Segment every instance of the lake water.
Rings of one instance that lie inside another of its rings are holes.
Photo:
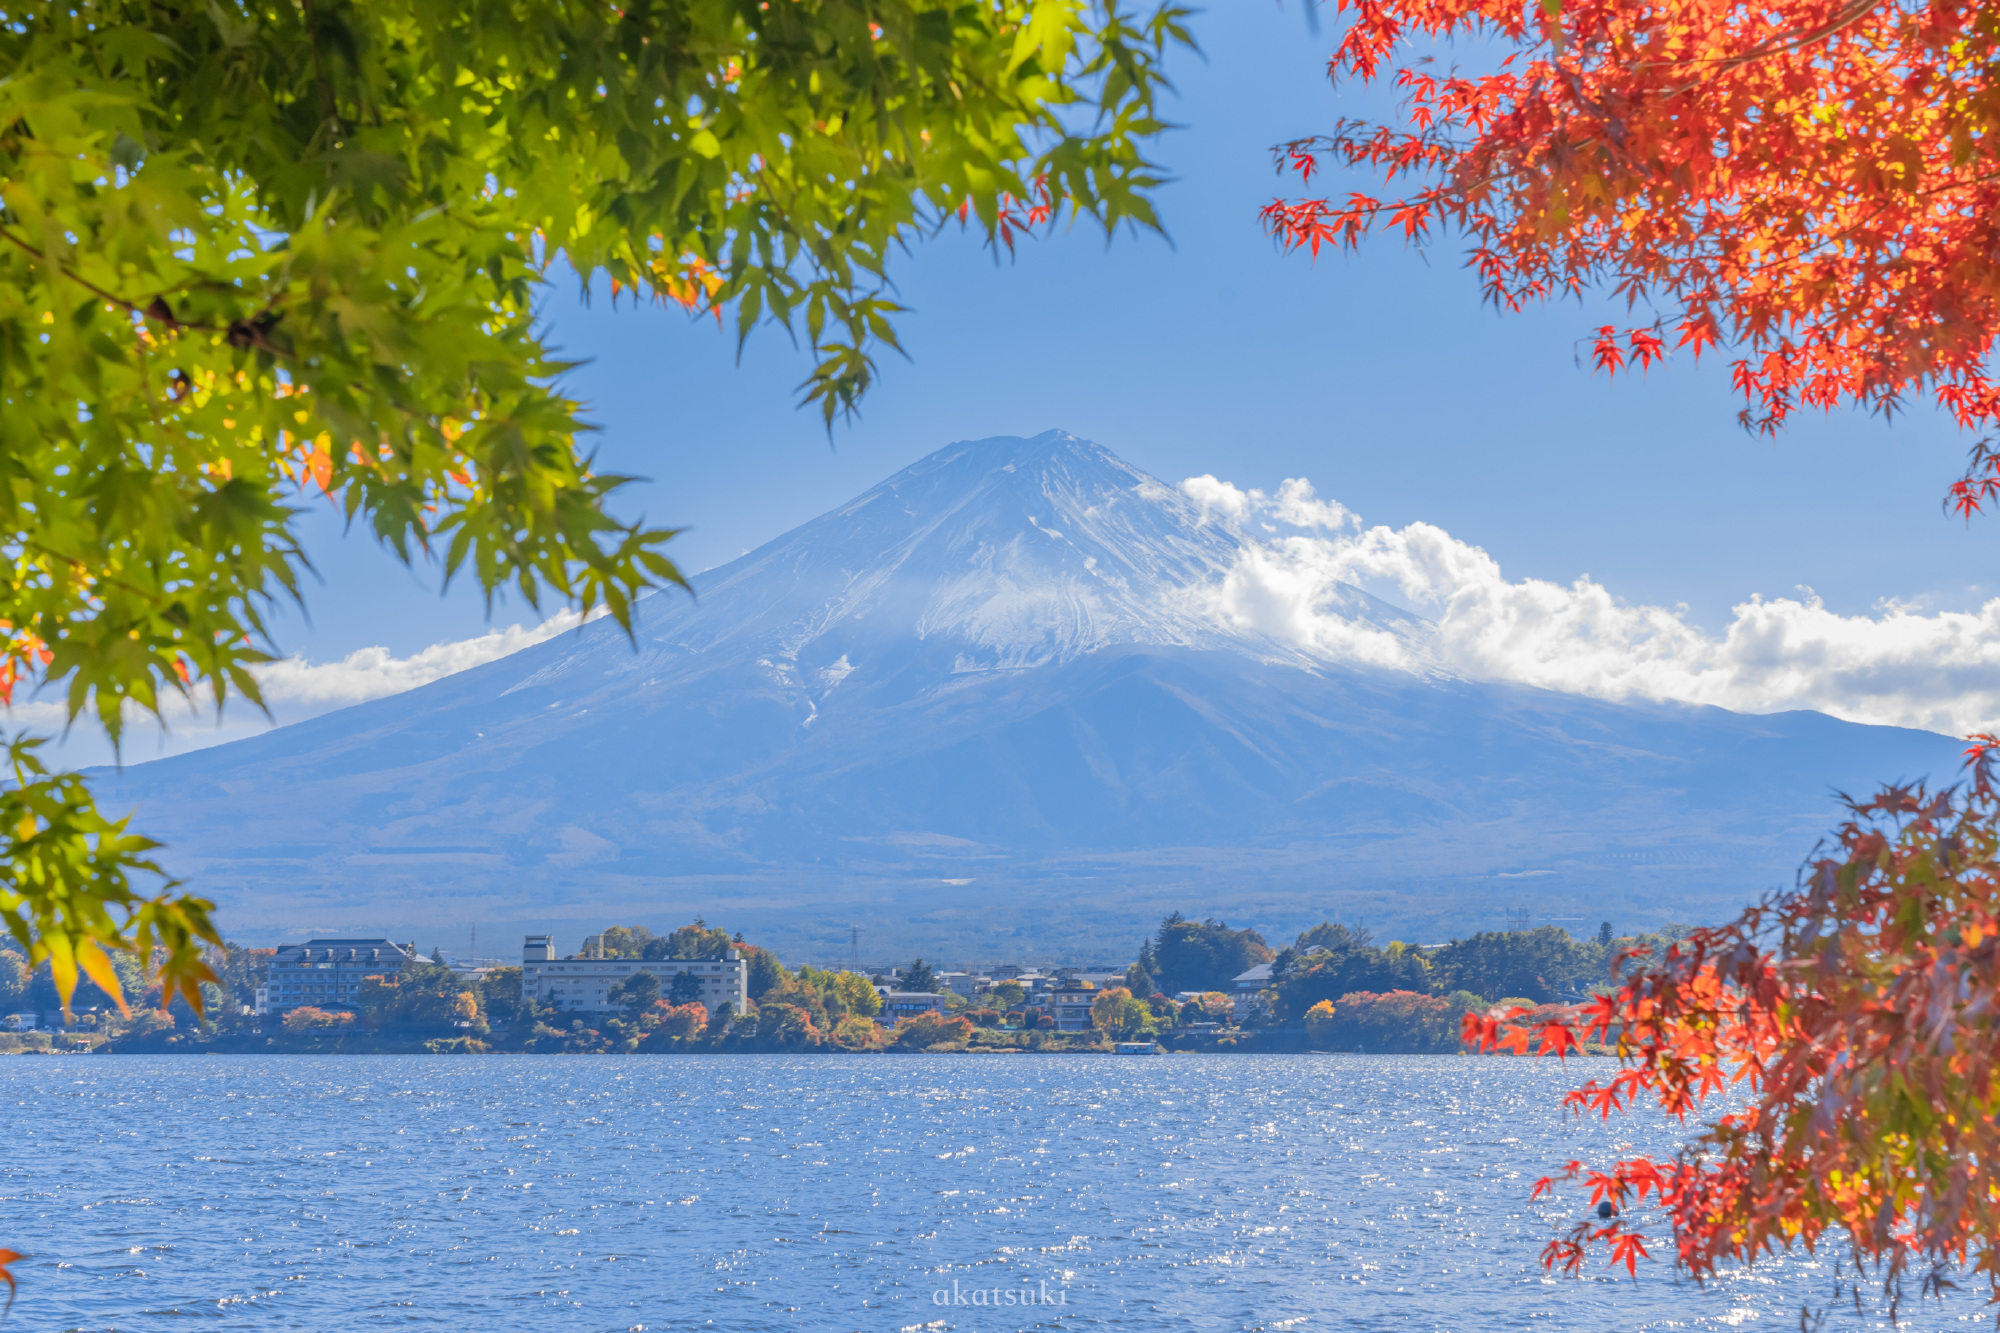
[[[1788,1258],[1698,1289],[1661,1264],[1577,1281],[1544,1276],[1537,1254],[1581,1204],[1528,1204],[1531,1181],[1568,1157],[1669,1146],[1668,1130],[1631,1120],[1579,1127],[1555,1109],[1560,1091],[1592,1065],[1443,1057],[1316,1056],[534,1057],[23,1057],[0,1060],[0,1110],[7,1132],[0,1242],[30,1253],[8,1328],[42,1330],[478,1328],[552,1330],[1406,1330],[1798,1328],[1799,1304],[1829,1291],[1832,1265]],[[1914,1329],[1991,1323],[1982,1300],[1967,1295],[1905,1311]],[[1887,1326],[1846,1312],[1828,1328]]]

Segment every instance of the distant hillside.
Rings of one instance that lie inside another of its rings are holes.
[[[1829,789],[1954,770],[1958,743],[1929,733],[1854,725],[1809,712],[1757,717],[1672,705],[1623,706],[1533,689],[1346,666],[1207,617],[1200,594],[1232,566],[1241,541],[1178,494],[1097,446],[1057,432],[943,448],[853,501],[698,579],[699,600],[665,593],[643,603],[635,646],[606,621],[422,688],[238,742],[98,776],[111,803],[136,804],[144,829],[171,842],[168,861],[220,904],[229,934],[250,941],[329,931],[452,940],[477,923],[483,946],[511,949],[513,933],[551,928],[568,940],[616,920],[670,926],[699,911],[798,957],[844,957],[849,922],[861,924],[866,956],[1124,958],[1156,917],[1173,908],[1285,933],[1330,914],[1421,939],[1499,925],[1504,909],[1625,929],[1714,916],[1782,882],[1835,816]],[[1341,612],[1422,645],[1430,624],[1354,589]]]

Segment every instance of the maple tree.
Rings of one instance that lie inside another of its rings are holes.
[[[666,1040],[688,1040],[702,1032],[710,1021],[707,1007],[696,1001],[676,1005],[662,1001],[655,1006],[657,1021],[654,1032]]]
[[[1334,81],[1392,85],[1403,94],[1399,123],[1346,120],[1276,150],[1308,193],[1271,202],[1262,215],[1271,233],[1292,248],[1354,247],[1380,229],[1420,244],[1447,230],[1463,235],[1486,298],[1503,310],[1596,287],[1657,314],[1635,327],[1602,326],[1594,337],[1593,362],[1604,371],[1649,367],[1674,348],[1729,347],[1745,425],[1774,432],[1797,408],[1860,404],[1891,411],[1925,394],[1965,427],[1987,432],[2000,420],[2000,392],[1988,370],[2000,316],[2000,115],[1992,80],[2000,39],[1990,8],[1960,0],[1789,0],[1762,6],[1686,0],[1336,0],[1348,20],[1328,68]],[[1948,502],[1967,517],[2000,496],[2000,454],[1983,438]],[[1331,199],[1310,194],[1322,167],[1360,169],[1384,184]],[[1433,66],[1429,48],[1451,40],[1493,54],[1478,70]]]
[[[2000,1175],[2000,788],[1995,778],[2000,739],[1983,735],[1970,752],[1966,782],[1938,792],[1903,784],[1853,804],[1830,852],[1808,865],[1794,890],[1768,898],[1724,926],[1695,930],[1655,959],[1629,948],[1614,987],[1572,1011],[1467,1014],[1463,1037],[1478,1049],[1563,1055],[1592,1040],[1614,1048],[1622,1070],[1568,1093],[1566,1106],[1605,1117],[1649,1101],[1683,1121],[1720,1098],[1733,1108],[1711,1119],[1674,1159],[1631,1158],[1594,1167],[1571,1161],[1559,1179],[1584,1182],[1593,1205],[1609,1201],[1619,1216],[1581,1224],[1546,1247],[1545,1263],[1576,1273],[1594,1246],[1631,1272],[1649,1252],[1644,1234],[1623,1215],[1649,1198],[1666,1214],[1678,1263],[1697,1278],[1790,1247],[1845,1241],[1857,1262],[1877,1267],[1893,1297],[1912,1271],[1933,1288],[1947,1268],[1980,1273],[2000,1298]]]
[[[892,1035],[895,1048],[910,1050],[925,1050],[944,1045],[961,1045],[970,1039],[975,1029],[971,1021],[961,1016],[949,1016],[937,1013],[923,1013],[905,1019],[895,1025]]]
[[[1649,367],[1676,349],[1728,348],[1746,427],[1772,433],[1798,409],[1859,405],[1890,412],[1926,396],[1963,427],[1986,435],[2000,418],[1989,362],[2000,321],[2000,100],[1991,95],[2000,34],[1987,8],[1948,0],[1792,0],[1761,6],[1682,0],[1336,0],[1347,20],[1327,69],[1338,82],[1394,86],[1403,98],[1397,124],[1347,120],[1276,149],[1304,189],[1264,209],[1268,230],[1290,248],[1356,247],[1379,231],[1422,245],[1449,231],[1464,237],[1486,298],[1502,310],[1598,288],[1654,317],[1596,331],[1591,358],[1606,373]],[[1842,1238],[1896,1290],[1912,1264],[1969,1266],[1995,1283],[2000,1186],[1989,1173],[1996,1149],[1996,801],[1990,738],[1979,738],[1966,787],[1939,793],[1897,786],[1853,807],[1836,855],[1816,861],[1796,891],[1761,903],[1727,926],[1695,931],[1654,959],[1628,949],[1614,989],[1579,1013],[1468,1015],[1465,1038],[1481,1048],[1565,1054],[1587,1040],[1612,1043],[1626,1067],[1571,1094],[1570,1107],[1608,1114],[1646,1098],[1685,1118],[1726,1092],[1749,1104],[1716,1117],[1674,1161],[1641,1159],[1563,1172],[1621,1210],[1648,1197],[1667,1212],[1677,1259],[1697,1277],[1785,1246]],[[1648,1249],[1622,1213],[1550,1243],[1548,1263],[1575,1271],[1595,1245],[1630,1271]],[[2000,498],[2000,455],[1986,436],[1946,502],[1967,518]],[[1313,197],[1328,168],[1372,174],[1381,187]],[[1448,41],[1480,51],[1478,69],[1438,67],[1431,49]]]
[[[1373,1053],[1414,1053],[1447,1052],[1457,1049],[1459,1007],[1447,998],[1406,990],[1381,992],[1357,991],[1343,994],[1335,1001],[1322,1000],[1304,1015],[1309,1040],[1320,1049],[1360,1049]]]
[[[801,392],[833,421],[870,387],[874,348],[896,345],[888,256],[956,216],[998,245],[1059,214],[1151,228],[1157,172],[1146,158],[1166,49],[1188,39],[1177,6],[1127,14],[1114,0],[649,0],[622,6],[565,0],[217,1],[203,5],[0,0],[0,595],[0,705],[43,688],[111,734],[173,695],[260,702],[255,666],[270,659],[266,609],[301,592],[300,503],[332,503],[406,562],[425,554],[484,587],[628,618],[636,596],[682,578],[660,548],[673,534],[608,512],[625,478],[597,473],[535,314],[558,279],[734,321],[739,338],[765,320],[802,328],[817,361]],[[148,841],[98,811],[82,779],[46,772],[25,739],[9,750],[12,784],[0,797],[0,919],[68,998],[80,972],[125,1003],[105,954],[135,951],[199,1012],[210,906],[160,875]]]

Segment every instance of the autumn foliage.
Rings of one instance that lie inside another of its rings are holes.
[[[1372,1053],[1434,1053],[1455,1050],[1459,1043],[1454,1020],[1458,1011],[1448,999],[1403,989],[1380,993],[1362,991],[1341,995],[1336,1003],[1322,1001],[1306,1013],[1305,1022],[1309,1040],[1322,1049],[1361,1050]]]
[[[349,1028],[353,1025],[355,1016],[351,1012],[329,1011],[312,1006],[302,1006],[290,1010],[283,1016],[282,1025],[286,1032],[293,1034]]]
[[[1965,427],[1988,430],[2000,419],[2000,393],[1986,371],[2000,318],[2000,103],[1991,93],[2000,35],[1990,9],[1956,0],[1885,4],[1859,0],[1786,0],[1765,6],[1673,0],[1335,0],[1349,21],[1328,67],[1334,82],[1390,83],[1404,94],[1401,124],[1345,121],[1276,150],[1305,192],[1264,210],[1268,230],[1292,248],[1353,247],[1380,228],[1419,244],[1448,229],[1464,236],[1486,297],[1503,310],[1600,286],[1653,314],[1636,327],[1599,329],[1591,358],[1604,371],[1648,367],[1674,349],[1728,345],[1745,425],[1771,432],[1798,408],[1857,403],[1888,410],[1926,394]],[[1983,442],[1951,502],[1967,516],[2000,494],[2000,458]],[[1468,71],[1432,66],[1426,48],[1449,41],[1497,53],[1486,69]],[[1325,167],[1360,169],[1384,188],[1317,196]]]
[[[894,1034],[896,1047],[908,1050],[920,1050],[947,1045],[960,1045],[969,1040],[973,1033],[973,1024],[963,1017],[926,1013],[902,1020],[896,1026]]]
[[[672,1040],[686,1041],[702,1033],[710,1020],[707,1007],[697,1001],[674,1005],[663,1000],[655,1004],[651,1015],[655,1020],[652,1032],[656,1036]]]
[[[1698,930],[1647,965],[1634,950],[1615,989],[1562,1018],[1527,1026],[1497,1012],[1465,1018],[1465,1040],[1480,1049],[1563,1054],[1585,1039],[1610,1044],[1624,1067],[1608,1081],[1593,1080],[1568,1095],[1569,1108],[1602,1117],[1651,1101],[1679,1119],[1698,1116],[1719,1096],[1735,1109],[1716,1115],[1674,1160],[1630,1159],[1592,1167],[1572,1161],[1559,1178],[1586,1186],[1592,1204],[1610,1200],[1621,1216],[1580,1226],[1548,1245],[1545,1262],[1575,1273],[1598,1246],[1627,1271],[1649,1253],[1645,1237],[1623,1219],[1631,1207],[1650,1201],[1664,1211],[1678,1263],[1697,1278],[1780,1249],[1844,1242],[1897,1292],[1908,1273],[1932,1283],[1945,1268],[1971,1269],[2000,1295],[2000,1173],[2000,793],[1994,782],[1994,737],[1983,737],[1972,752],[1965,784],[1940,792],[1899,785],[1852,806],[1831,853],[1808,866],[1795,890],[1766,900],[1727,926]]]

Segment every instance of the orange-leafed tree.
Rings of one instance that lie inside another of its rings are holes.
[[[1614,988],[1569,1015],[1524,1025],[1520,1013],[1466,1016],[1465,1040],[1479,1048],[1564,1053],[1586,1039],[1613,1045],[1624,1067],[1611,1079],[1590,1081],[1566,1098],[1578,1114],[1606,1116],[1651,1102],[1684,1121],[1725,1105],[1675,1158],[1568,1164],[1559,1178],[1586,1186],[1593,1206],[1609,1201],[1618,1214],[1550,1241],[1544,1260],[1576,1273],[1596,1247],[1629,1271],[1650,1253],[1645,1236],[1625,1219],[1635,1204],[1662,1209],[1679,1265],[1698,1278],[1791,1246],[1843,1245],[1897,1297],[1913,1275],[1932,1288],[1949,1270],[1973,1271],[2000,1297],[2000,963],[2000,802],[1994,737],[1978,739],[1963,784],[1939,792],[1901,785],[1854,804],[1828,853],[1806,867],[1795,890],[1769,898],[1725,926],[1694,931],[1655,962],[1630,949]]]
[[[1463,236],[1486,297],[1503,309],[1595,288],[1620,296],[1645,315],[1597,330],[1593,358],[1601,370],[1648,366],[1675,348],[1727,347],[1746,426],[1772,432],[1797,408],[1861,404],[1887,411],[1928,396],[1968,429],[1985,432],[2000,421],[2000,391],[1988,369],[2000,315],[2000,29],[1989,7],[1952,0],[1786,0],[1755,6],[1726,0],[1336,0],[1347,20],[1328,69],[1336,83],[1391,84],[1404,96],[1396,123],[1344,120],[1276,150],[1302,188],[1265,208],[1267,228],[1293,248],[1353,247],[1379,229],[1419,243],[1451,231]],[[2000,497],[2000,454],[1983,438],[1949,501],[1966,516]],[[1430,49],[1449,41],[1491,55],[1475,69],[1432,64]],[[1327,193],[1328,168],[1360,170],[1365,188]]]
[[[670,1039],[687,1040],[699,1034],[708,1024],[709,1013],[705,1005],[698,1002],[683,1003],[678,1005],[663,1002],[655,1006],[660,1011],[656,1032]]]
[[[940,1046],[962,1044],[972,1038],[973,1024],[965,1018],[934,1013],[925,1013],[904,1020],[896,1025],[894,1032],[894,1046],[908,1050],[925,1050]]]

